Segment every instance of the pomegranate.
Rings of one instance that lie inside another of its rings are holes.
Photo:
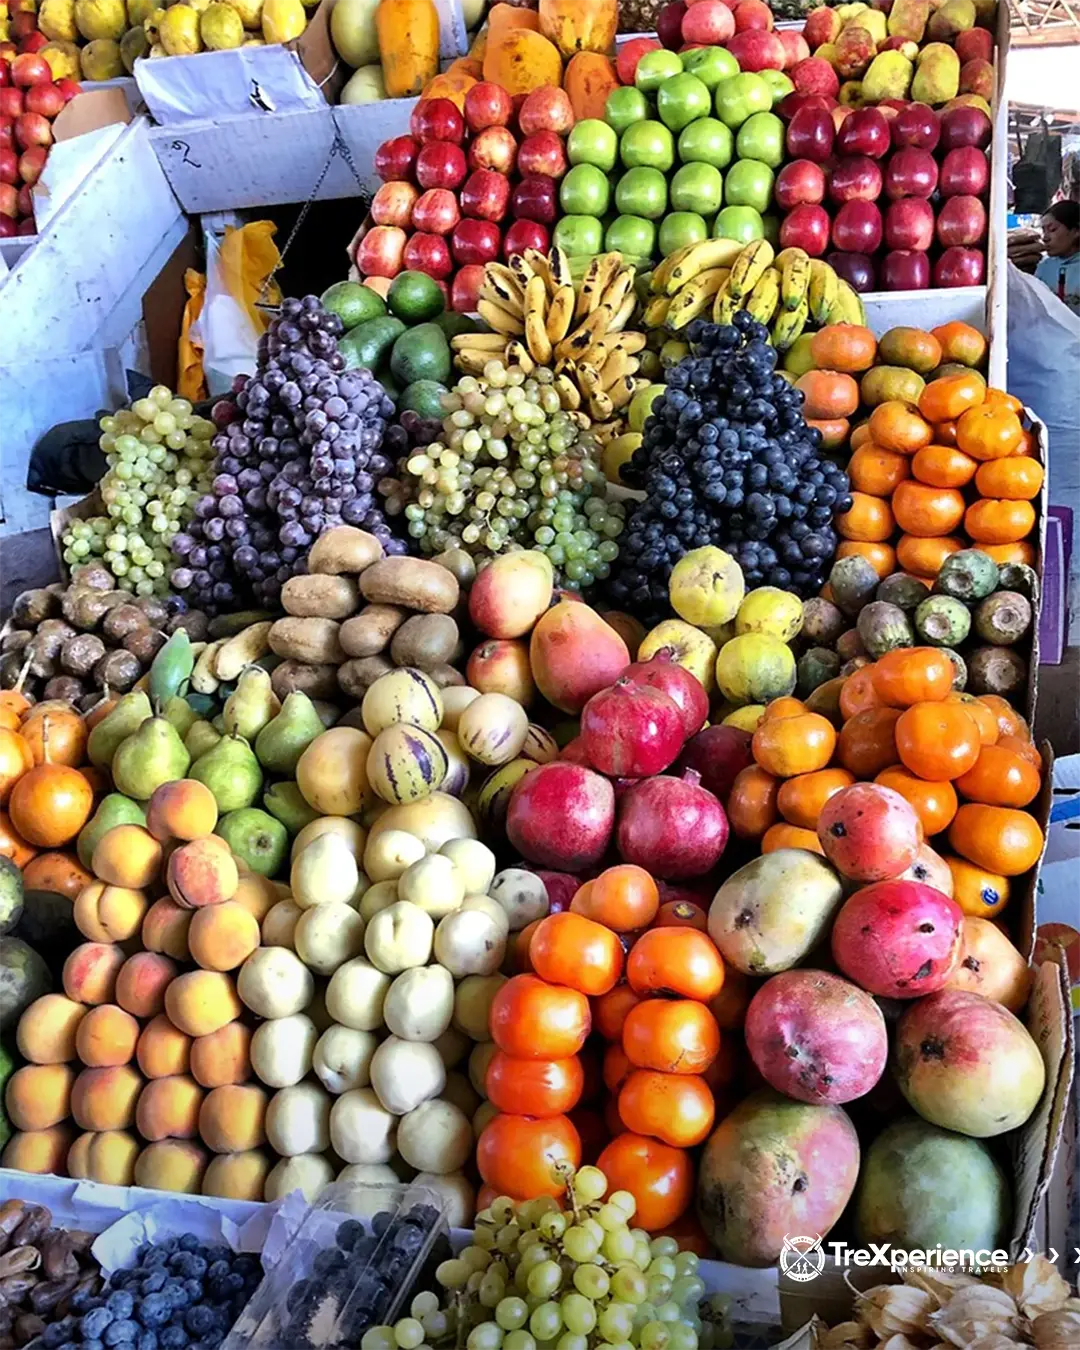
[[[917,858],[923,837],[920,821],[912,806],[896,791],[877,784],[857,783],[835,793],[822,808],[817,825],[818,838],[828,859],[843,876],[855,881],[872,882],[894,878],[911,867]]]
[[[556,913],[568,910],[575,895],[582,883],[580,878],[566,873],[531,867],[526,864],[527,870],[533,871],[543,882],[547,892],[549,904],[549,913]]]
[[[678,761],[678,769],[692,769],[700,774],[703,787],[725,803],[737,773],[754,763],[751,749],[752,737],[749,732],[732,726],[714,725],[700,730],[687,742]]]
[[[679,707],[683,720],[685,738],[691,737],[703,727],[709,713],[708,697],[700,681],[688,670],[672,660],[670,651],[662,650],[647,661],[632,663],[621,672],[620,679],[651,686],[662,691]]]
[[[508,839],[529,861],[560,871],[575,872],[597,863],[607,849],[613,829],[615,796],[612,786],[605,778],[585,767],[561,760],[542,765],[524,776],[513,790],[507,813],[506,828]]]
[[[681,777],[659,776],[642,781],[625,793],[619,801],[617,843],[622,860],[640,865],[656,877],[675,879],[704,875],[713,868],[724,851],[729,833],[728,821],[722,806],[715,796],[700,786],[700,776],[688,769]],[[522,782],[535,777],[535,771]]]
[[[591,768],[592,766],[588,756],[584,739],[580,734],[567,743],[560,752],[559,759]]]
[[[642,778],[658,774],[672,763],[682,747],[684,736],[684,716],[678,705],[664,692],[647,684],[638,684],[624,677],[593,695],[585,705],[580,718],[581,734],[588,760],[601,772],[618,777]]]
[[[840,969],[866,991],[882,997],[909,999],[936,992],[950,980],[961,959],[963,940],[963,913],[954,901],[940,891],[919,881],[891,880],[864,887],[848,898],[837,916],[832,933],[832,953]]]

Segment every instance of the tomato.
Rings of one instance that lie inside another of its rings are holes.
[[[494,1117],[484,1129],[477,1144],[477,1164],[482,1180],[501,1193],[529,1199],[544,1195],[558,1196],[564,1193],[567,1173],[577,1169],[581,1160],[581,1141],[576,1129],[564,1114],[540,1119],[514,1114],[501,1114]]]
[[[588,1001],[583,994],[570,988],[548,984],[534,974],[521,974],[510,979],[501,987],[492,1002],[490,1013],[490,1031],[494,1043],[507,1054],[526,1059],[564,1059],[576,1054],[583,1045],[591,1027],[591,1016]]]
[[[706,933],[708,918],[706,911],[699,906],[687,900],[675,900],[666,902],[660,906],[652,926],[656,928],[667,927],[688,927]]]
[[[501,1112],[538,1117],[549,1117],[563,1114],[576,1106],[582,1095],[584,1080],[583,1066],[576,1056],[555,1060],[519,1059],[497,1050],[488,1066],[485,1082],[486,1094],[491,1103]]]
[[[651,1232],[673,1223],[689,1208],[693,1197],[694,1177],[692,1162],[687,1152],[654,1139],[627,1131],[614,1139],[600,1155],[596,1164],[609,1180],[609,1192],[626,1189],[634,1196],[636,1204],[633,1223]]]
[[[620,1043],[613,1043],[606,1048],[603,1063],[603,1082],[609,1093],[616,1094],[622,1084],[634,1068],[622,1047]]]
[[[720,1037],[715,1018],[703,1004],[690,1000],[648,999],[629,1012],[623,1027],[623,1048],[631,1062],[637,1067],[673,1073],[698,1074],[706,1070],[718,1054]]]
[[[717,949],[709,937],[692,927],[652,928],[639,938],[631,951],[627,964],[627,980],[637,994],[665,994],[706,1001],[718,994],[723,984],[725,967]]]
[[[594,1001],[592,1005],[593,1029],[607,1041],[620,1041],[624,1022],[628,1012],[642,1000],[627,984],[621,984]]]
[[[616,932],[629,932],[648,926],[655,918],[659,904],[658,886],[649,873],[642,868],[631,864],[620,864],[606,870],[576,893],[570,907],[572,912],[593,920]]]
[[[624,955],[619,939],[610,929],[577,913],[563,912],[542,919],[530,942],[529,955],[534,970],[543,980],[594,996],[605,994],[613,988],[622,974]]]
[[[639,1134],[646,1134],[678,1148],[689,1148],[703,1142],[711,1131],[715,1113],[713,1094],[704,1078],[695,1075],[662,1073],[650,1070],[638,1069],[629,1075],[621,1087],[618,1102],[620,1116],[630,1131]]]

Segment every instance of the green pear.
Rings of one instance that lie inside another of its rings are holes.
[[[246,668],[242,673],[235,690],[226,700],[223,712],[225,733],[239,735],[253,743],[258,734],[281,710],[281,703],[272,689],[270,673],[261,667],[254,665]]]
[[[175,727],[163,717],[155,717],[148,720],[121,744],[113,758],[112,774],[115,787],[125,795],[138,800],[147,800],[160,785],[183,778],[191,762],[191,757]]]
[[[193,724],[184,737],[184,743],[193,760],[200,758],[203,754],[214,746],[221,738],[220,734],[209,721],[200,718]]]
[[[145,812],[138,803],[119,793],[108,793],[100,802],[95,812],[79,833],[76,844],[77,855],[83,866],[90,870],[94,848],[103,835],[115,826],[123,824],[145,825]]]
[[[262,788],[263,776],[258,761],[246,740],[238,736],[225,735],[192,764],[188,776],[203,783],[212,793],[222,814],[250,806],[257,799]]]
[[[283,864],[289,849],[288,833],[283,823],[259,808],[248,807],[229,812],[220,818],[214,832],[228,844],[233,854],[251,871],[267,877],[275,876]]]
[[[254,748],[260,763],[273,774],[292,775],[304,750],[325,729],[315,706],[307,694],[301,691],[293,691],[287,695],[278,713],[259,731]]]
[[[296,835],[308,824],[319,817],[320,813],[312,809],[307,803],[295,782],[276,782],[263,795],[263,805],[268,812],[283,824],[291,835]]]
[[[226,730],[223,713],[219,713],[211,720],[211,724],[216,731],[221,735],[226,735]]]
[[[185,737],[189,729],[199,719],[199,715],[190,705],[184,697],[174,696],[167,701],[161,713],[169,723],[174,726],[181,738]]]
[[[152,717],[153,712],[148,695],[139,689],[123,695],[109,714],[95,725],[88,738],[88,756],[92,764],[99,768],[110,768],[114,756],[121,743],[139,728],[144,721]]]

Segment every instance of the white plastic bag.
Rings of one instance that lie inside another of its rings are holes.
[[[1007,388],[1047,424],[1053,449],[1060,455],[1067,453],[1074,459],[1080,437],[1080,381],[1076,378],[1080,365],[1080,319],[1041,282],[1010,263],[1007,267],[1008,295]]]
[[[217,397],[227,393],[237,375],[254,373],[258,335],[246,309],[235,299],[226,286],[220,261],[220,244],[215,235],[205,230],[204,239],[206,258],[206,290],[202,311],[190,331],[191,339],[202,347],[203,367],[210,396]]]

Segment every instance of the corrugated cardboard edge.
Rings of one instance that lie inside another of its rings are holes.
[[[69,507],[51,510],[49,517],[49,526],[57,562],[59,576],[66,584],[70,579],[70,570],[63,557],[64,546],[62,540],[63,533],[71,522],[77,520],[84,520],[97,515],[106,515],[106,509],[99,490],[96,486],[91,493]]]
[[[53,123],[54,136],[58,142],[71,140],[88,132],[118,123],[128,124],[134,119],[125,91],[118,88],[102,89],[84,89],[77,100],[73,100],[63,107]]]

